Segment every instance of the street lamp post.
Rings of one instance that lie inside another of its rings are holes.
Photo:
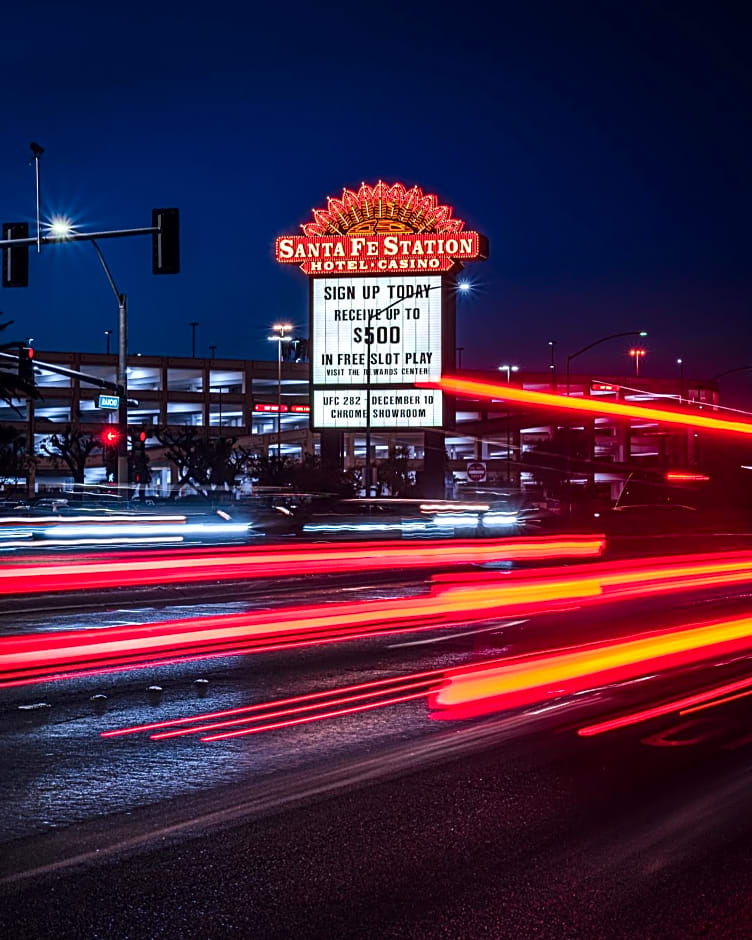
[[[284,334],[293,329],[289,323],[278,323],[273,325],[272,329],[276,331],[276,335],[269,336],[267,340],[277,342],[278,348],[278,385],[277,418],[277,459],[281,461],[281,383],[282,343],[291,341],[292,337]]]
[[[555,350],[557,344],[557,340],[549,340],[548,344],[550,348],[550,363],[549,367],[551,374],[551,383],[552,391],[556,391],[556,373]]]
[[[110,353],[110,338],[112,334],[113,330],[105,330],[104,333],[106,337],[106,354],[109,355]]]
[[[634,359],[635,367],[635,373],[636,377],[639,377],[640,360],[645,357],[646,353],[645,349],[638,347],[634,347],[629,350],[629,355]]]
[[[196,330],[199,324],[199,321],[192,321],[188,323],[192,330],[192,358],[196,358]]]
[[[602,343],[612,339],[630,336],[635,336],[644,337],[648,335],[646,331],[625,331],[607,335],[600,338],[583,347],[567,357],[566,378],[566,396],[569,397],[570,393],[570,371],[571,361],[588,350]]]
[[[499,371],[505,371],[507,378],[507,384],[510,384],[510,373],[519,371],[519,365],[502,365],[498,367]]]
[[[676,358],[676,363],[679,367],[680,379],[680,394],[679,401],[680,405],[684,405],[685,397],[684,372],[684,367],[683,358]],[[689,446],[688,431],[685,429],[683,434],[682,449],[684,464],[688,463]]]
[[[506,429],[506,448],[507,484],[511,484],[511,420],[507,404]],[[511,373],[519,371],[519,366],[506,364],[499,366],[499,371],[505,371],[508,385],[510,385]]]

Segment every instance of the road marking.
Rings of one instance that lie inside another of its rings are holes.
[[[392,649],[437,643],[482,633],[497,631],[504,628],[525,623],[529,618],[524,619],[509,621],[489,627],[483,628],[432,638],[389,645],[386,649]]]

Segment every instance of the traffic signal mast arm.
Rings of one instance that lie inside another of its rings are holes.
[[[34,359],[33,364],[35,368],[72,378],[76,378],[87,383],[106,390],[115,392],[118,396],[123,396],[124,390],[122,386],[104,379],[58,365],[47,363]],[[0,358],[10,360],[18,364],[19,356],[0,351]],[[128,400],[128,405],[138,406],[138,401]],[[26,345],[13,343],[0,348],[6,348],[17,345]]]
[[[57,244],[75,241],[87,241],[87,240],[151,234],[159,234],[161,229],[157,226],[140,228],[115,230],[93,233],[74,233],[63,235],[41,236],[41,244]],[[11,247],[37,244],[37,237],[26,237],[28,238],[0,239],[0,247]]]
[[[177,274],[180,270],[180,241],[179,234],[180,214],[177,208],[152,209],[152,225],[148,227],[110,230],[92,233],[69,231],[45,235],[28,236],[28,223],[3,223],[3,236],[0,241],[3,258],[2,282],[4,287],[28,287],[28,248],[35,243],[39,246],[78,241],[91,241],[95,247],[98,239],[152,235],[152,270],[154,274]],[[5,237],[12,234],[19,237]]]

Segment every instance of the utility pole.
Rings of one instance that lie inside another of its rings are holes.
[[[556,391],[557,386],[555,354],[555,349],[557,341],[549,339],[548,344],[550,348],[550,355],[551,359],[549,367],[551,374],[551,385],[552,391]]]
[[[128,421],[127,416],[128,401],[127,390],[127,296],[119,291],[96,239],[90,239],[101,263],[109,283],[118,303],[118,353],[117,382],[119,389],[118,423],[119,427],[117,470],[117,481],[119,489],[128,485],[127,430]]]
[[[35,165],[36,197],[36,235],[37,253],[41,252],[42,239],[41,224],[41,198],[40,175],[40,157],[44,152],[44,148],[34,142],[29,145],[32,152],[32,161]]]
[[[277,460],[281,461],[281,387],[282,343],[291,341],[292,337],[284,334],[292,330],[292,325],[288,323],[278,323],[273,325],[272,329],[276,331],[275,335],[268,337],[268,340],[277,342],[278,348],[278,365],[277,376],[278,380],[277,411]]]

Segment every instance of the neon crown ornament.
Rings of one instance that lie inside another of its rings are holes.
[[[488,241],[476,232],[466,231],[464,221],[454,217],[452,207],[441,202],[435,195],[424,193],[418,185],[408,188],[401,183],[388,184],[380,180],[372,186],[364,182],[357,191],[345,187],[340,197],[328,197],[326,209],[313,209],[313,220],[302,224],[303,236],[280,236],[276,242],[276,260],[282,263],[297,263],[306,274],[373,274],[393,272],[450,271],[458,262],[487,259]]]

